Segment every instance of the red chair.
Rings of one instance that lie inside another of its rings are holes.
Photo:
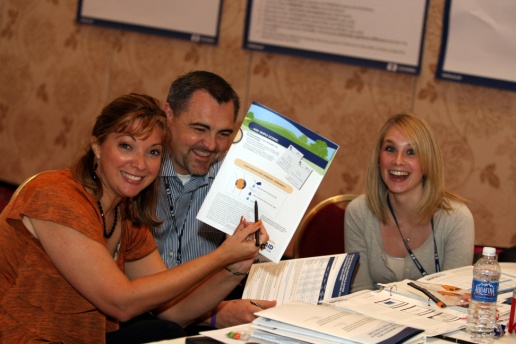
[[[344,216],[346,207],[350,201],[357,197],[358,195],[346,194],[331,197],[314,206],[310,211],[305,214],[297,230],[293,250],[294,258],[299,258],[321,256],[341,253],[345,253],[344,240]]]
[[[13,184],[8,183],[0,181],[0,212],[6,207],[9,202],[15,191],[17,186]]]

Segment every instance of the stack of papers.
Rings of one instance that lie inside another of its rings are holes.
[[[306,341],[312,343],[338,343],[355,342],[367,344],[381,343],[388,344],[400,343],[424,331],[408,326],[400,325],[344,310],[332,306],[316,305],[296,301],[256,313],[259,317],[252,323],[260,330]]]
[[[309,304],[302,302],[292,302],[256,313],[258,317],[252,324],[238,326],[230,328],[204,332],[200,333],[223,343],[237,343],[227,335],[231,333],[238,333],[245,337],[245,342],[260,343],[300,344],[311,343],[325,344],[350,343],[376,344],[374,343],[391,344],[402,343],[423,332],[422,330],[398,325],[388,322],[379,320],[355,313],[344,311],[330,306]]]
[[[469,335],[462,331],[466,324],[466,308],[455,306],[440,308],[419,291],[406,285],[407,280],[388,285],[378,291],[366,290],[329,299],[307,298],[308,302],[298,301],[286,298],[282,299],[278,306],[255,313],[258,317],[253,323],[233,328],[204,332],[203,334],[225,343],[235,343],[235,339],[228,338],[229,331],[237,331],[248,336],[248,342],[268,344],[272,343],[293,344],[318,343],[322,344],[345,343],[356,343],[371,344],[375,343],[390,344],[420,342],[425,337],[444,335],[449,339],[469,340]],[[466,290],[471,287],[472,267],[464,267],[427,276],[415,282],[425,286],[434,282],[436,288],[446,285],[457,285],[454,287]],[[292,280],[299,282],[298,276],[303,269],[287,265],[283,266],[277,277],[269,280],[263,274],[271,271],[269,265],[274,263],[265,263],[265,265],[259,264],[254,268],[261,271],[255,275],[267,281],[271,289],[279,289],[292,284]],[[516,282],[516,263],[504,263],[502,267],[501,289],[511,289]],[[498,295],[499,323],[507,323],[510,306],[504,303],[507,296],[512,296],[512,292]],[[309,261],[314,263],[320,258],[324,267],[329,256],[309,258],[305,263]],[[301,264],[299,260],[293,260],[288,264]]]

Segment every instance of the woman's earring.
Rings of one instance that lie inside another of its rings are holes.
[[[92,177],[94,181],[96,181],[98,177],[97,178],[96,171],[98,167],[98,163],[95,163],[94,165]]]

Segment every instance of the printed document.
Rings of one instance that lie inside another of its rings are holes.
[[[383,321],[364,315],[326,305],[316,305],[295,301],[255,313],[259,317],[252,323],[259,329],[265,331],[282,330],[284,335],[290,333],[294,335],[303,335],[341,343],[349,341],[367,344],[380,343],[389,344],[400,343],[424,331],[408,326],[399,325],[388,321]]]
[[[253,102],[233,143],[197,216],[198,219],[228,234],[232,234],[243,216],[249,221],[254,221],[254,202],[258,203],[259,217],[263,222],[270,238],[261,254],[268,260],[279,262],[315,193],[328,169],[339,147],[334,143],[297,123],[258,103]]]
[[[287,260],[283,260],[278,263],[263,263],[253,264],[245,286],[242,299],[276,300],[278,305],[297,300],[315,304],[322,300],[338,297],[349,293],[353,273],[359,259],[359,253],[343,254]]]
[[[465,313],[464,309],[468,307],[472,284],[473,272],[473,266],[466,266],[458,268],[443,271],[422,277],[416,281],[412,281],[428,290],[447,305],[452,306],[462,307]],[[502,272],[499,282],[498,294],[501,295],[507,293],[511,293],[516,287],[516,263],[501,262],[500,264]],[[412,280],[405,280],[386,284],[379,284],[381,288],[389,289],[394,293],[421,300],[427,299],[419,292],[406,284]]]
[[[351,297],[345,300],[336,299],[322,302],[344,310],[352,311],[382,320],[389,321],[400,325],[409,326],[416,324],[420,329],[424,330],[427,335],[432,336],[458,330],[466,326],[466,318],[464,313],[450,308],[440,308],[436,305],[427,301],[420,301],[398,294],[392,293],[386,289],[379,291],[373,291],[369,293],[361,293],[359,297]]]

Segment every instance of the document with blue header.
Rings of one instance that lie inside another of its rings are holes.
[[[242,216],[251,222],[254,218],[254,205],[256,200],[259,207],[259,217],[263,222],[269,235],[269,240],[261,253],[268,261],[279,262],[292,238],[304,214],[337,152],[338,145],[294,121],[258,103],[253,102],[229,150],[210,190],[197,216],[198,219],[228,234],[233,234]]]
[[[276,300],[278,305],[294,301],[301,301],[313,304],[317,304],[323,300],[334,298],[349,294],[353,273],[359,260],[359,253],[342,254],[286,260],[281,261],[277,264],[273,262],[253,264],[246,283],[242,298],[246,299],[269,300]]]

